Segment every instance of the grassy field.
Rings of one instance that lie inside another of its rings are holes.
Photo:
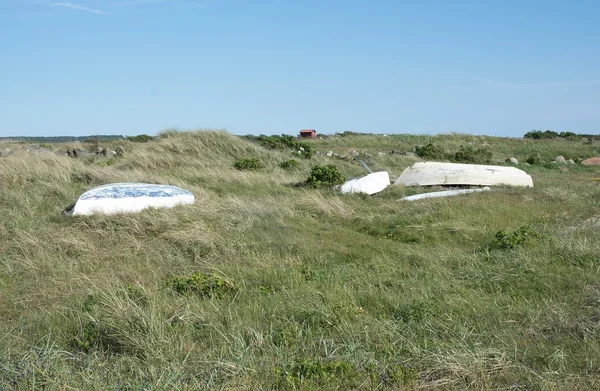
[[[454,152],[461,145],[489,148],[498,163],[514,156],[522,162],[535,153],[548,162],[558,154],[573,160],[600,155],[600,142],[509,139],[451,134],[442,136],[374,135],[335,137],[307,141],[320,154],[308,160],[297,156],[298,166],[285,171],[278,164],[293,157],[289,150],[272,150],[224,132],[201,131],[195,132],[165,132],[149,143],[119,141],[126,151],[123,157],[90,162],[52,153],[31,153],[20,148],[0,161],[0,390],[195,390],[199,389],[408,390],[600,390],[600,183],[600,168],[554,164],[518,165],[534,178],[533,189],[502,188],[466,196],[408,203],[397,199],[424,190],[393,186],[374,196],[342,195],[334,191],[296,186],[306,179],[313,164],[335,164],[347,178],[366,173],[357,161],[324,156],[329,151],[348,156],[356,150],[373,170],[389,170],[392,181],[418,157],[389,153],[393,150],[413,151],[415,146],[433,143]],[[135,181],[171,184],[192,190],[197,203],[168,210],[155,209],[132,215],[68,217],[60,213],[85,190],[104,183]],[[234,169],[233,162],[240,158],[259,158],[265,168],[247,171]],[[82,147],[72,143],[55,149]]]

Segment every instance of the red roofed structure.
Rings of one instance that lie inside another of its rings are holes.
[[[313,129],[307,129],[303,130],[300,130],[300,135],[301,137],[305,137],[316,138],[316,131]]]

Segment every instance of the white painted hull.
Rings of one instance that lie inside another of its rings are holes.
[[[406,169],[394,183],[406,186],[460,185],[485,186],[500,186],[498,185],[533,187],[532,178],[523,171],[514,167],[466,164],[429,162],[419,162]]]
[[[472,193],[487,191],[491,189],[488,187],[480,189],[468,189],[452,190],[433,192],[414,195],[405,197],[400,200],[407,201],[413,201],[432,198],[446,197]]]
[[[364,193],[371,195],[380,192],[390,185],[389,173],[385,171],[377,172],[358,178],[349,180],[342,185],[340,189],[342,193]]]
[[[169,208],[178,205],[189,204],[193,204],[195,200],[194,195],[188,191],[174,186],[139,183],[117,183],[96,187],[82,194],[77,201],[71,212],[72,215],[91,215],[97,213],[104,214],[127,213],[135,213],[150,207],[159,208]]]

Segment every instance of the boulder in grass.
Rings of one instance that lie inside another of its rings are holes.
[[[562,156],[557,156],[555,159],[556,163],[558,163],[562,164],[566,163],[566,159]]]
[[[600,166],[600,157],[592,157],[582,161],[581,164],[587,166]]]

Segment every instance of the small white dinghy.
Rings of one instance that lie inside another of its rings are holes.
[[[478,192],[489,191],[490,189],[489,187],[485,187],[481,189],[466,189],[452,190],[432,192],[413,195],[402,198],[401,200],[406,201],[414,201],[423,199],[443,197],[454,196],[458,195]]]
[[[194,195],[189,191],[174,186],[143,183],[117,183],[99,186],[91,189],[81,195],[69,213],[73,215],[91,215],[95,213],[107,214],[122,213],[129,213],[138,212],[149,207],[162,208],[169,208],[177,205],[188,204],[192,204],[196,201]]]
[[[431,162],[419,162],[404,170],[400,176],[394,183],[406,186],[460,185],[483,186],[494,186],[499,185],[533,187],[532,178],[522,170],[512,167],[486,165],[466,164]]]
[[[375,172],[359,178],[352,179],[344,183],[340,189],[342,193],[364,193],[371,195],[380,192],[390,185],[389,173],[385,170],[380,172]]]

